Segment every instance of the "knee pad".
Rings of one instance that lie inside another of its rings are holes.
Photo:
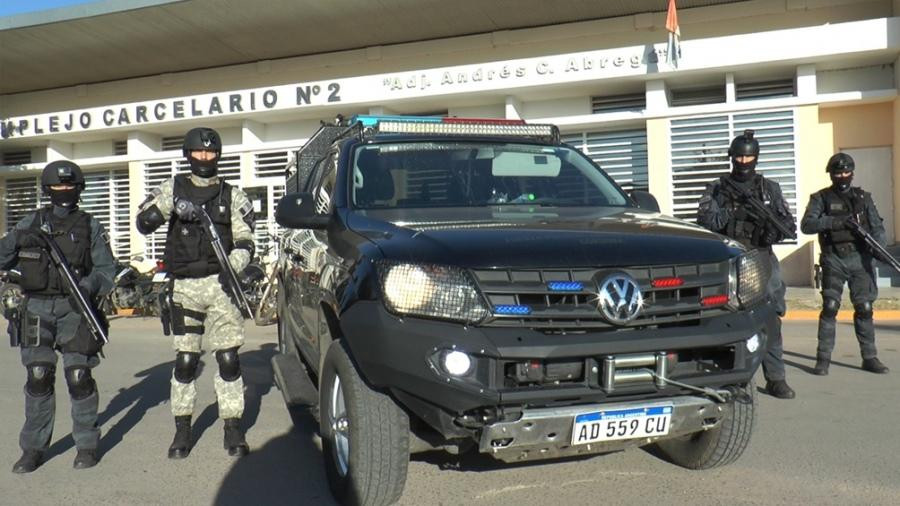
[[[241,376],[238,347],[216,351],[216,357],[219,367],[219,374],[222,379],[229,382],[237,380]]]
[[[174,378],[181,383],[189,383],[195,379],[196,370],[199,362],[200,353],[192,352],[183,352],[179,351],[176,355],[174,370]]]
[[[87,398],[95,392],[95,382],[92,377],[90,368],[82,366],[65,368],[65,377],[71,397],[75,400],[79,400]]]
[[[41,397],[53,393],[54,389],[56,367],[52,364],[38,363],[27,365],[27,377],[25,389],[31,395],[35,397]]]
[[[828,319],[835,319],[838,313],[840,306],[840,301],[838,300],[826,297],[823,301],[823,307],[821,313],[821,317]]]
[[[873,308],[872,303],[867,301],[867,302],[860,303],[854,305],[855,312],[854,316],[858,319],[864,320],[868,320],[873,318]]]

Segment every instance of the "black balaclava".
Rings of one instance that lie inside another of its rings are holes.
[[[829,172],[833,187],[840,192],[845,192],[850,189],[855,169],[855,163],[851,156],[844,153],[837,153],[829,159],[826,169]],[[849,172],[849,176],[845,177],[836,177],[837,173]]]
[[[754,137],[754,130],[745,130],[742,135],[735,137],[731,143],[728,152],[731,162],[732,168],[731,175],[735,180],[743,182],[751,180],[756,174],[755,169],[758,161],[759,153],[759,143]],[[754,156],[753,162],[743,163],[736,159],[740,156]]]

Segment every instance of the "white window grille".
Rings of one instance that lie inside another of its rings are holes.
[[[272,152],[262,152],[254,153],[254,174],[256,178],[277,177],[284,177],[285,169],[289,159],[289,151],[274,151]]]
[[[645,129],[631,129],[615,131],[585,132],[563,135],[562,140],[579,149],[598,164],[611,177],[628,192],[635,189],[647,190],[649,186],[648,177],[647,137]]]
[[[755,138],[760,142],[760,154],[756,172],[779,183],[792,212],[796,217],[797,207],[795,141],[795,115],[793,109],[672,119],[671,124],[671,142],[673,205],[673,213],[676,217],[695,222],[699,199],[707,184],[730,172],[730,161],[727,153],[731,140],[746,129],[755,130]]]
[[[90,172],[85,175],[86,188],[81,195],[80,208],[91,214],[105,226],[110,238],[110,245],[115,257],[125,260],[131,255],[129,203],[129,182],[127,169],[115,169],[99,172]],[[6,230],[10,228],[27,214],[48,203],[48,199],[41,194],[39,176],[31,177],[7,179],[6,184]]]
[[[2,153],[2,165],[19,165],[28,164],[32,162],[31,150],[22,150],[20,151],[8,151]]]
[[[736,100],[741,101],[769,99],[795,96],[795,83],[793,78],[762,82],[744,83],[735,83]]]
[[[6,203],[5,230],[9,230],[27,214],[33,211],[42,205],[39,181],[39,176],[32,176],[30,177],[10,178],[6,180],[6,186],[5,197]]]
[[[646,93],[642,91],[643,92],[611,96],[591,96],[592,114],[629,111],[640,111],[646,109]]]
[[[115,257],[126,262],[131,255],[129,201],[130,194],[128,170],[123,168],[99,172],[93,172],[85,174],[85,189],[81,195],[80,208],[91,214],[104,225],[110,239],[110,246]]]
[[[128,144],[126,140],[119,141],[114,141],[113,150],[113,154],[118,156],[123,155],[127,155],[128,151]]]
[[[145,198],[164,181],[178,174],[190,174],[190,166],[188,161],[183,158],[149,162],[144,163],[144,178]],[[232,185],[239,186],[240,180],[240,154],[230,154],[221,156],[218,166],[218,175]],[[164,254],[167,223],[146,237],[146,255],[149,259],[161,260]]]
[[[163,137],[161,140],[161,145],[162,151],[181,151],[183,146],[184,140],[184,136],[170,136],[168,137]]]

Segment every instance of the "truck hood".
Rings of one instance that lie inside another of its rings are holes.
[[[571,208],[518,206],[514,207],[381,210],[353,211],[346,221],[352,230],[376,244],[386,258],[393,260],[455,265],[468,268],[624,267],[629,266],[691,264],[718,262],[740,254],[740,245],[688,222],[634,208]]]

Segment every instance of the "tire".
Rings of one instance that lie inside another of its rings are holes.
[[[734,400],[724,410],[724,417],[718,427],[689,435],[685,437],[663,441],[655,444],[656,453],[665,460],[688,469],[701,470],[723,466],[734,462],[742,455],[749,443],[757,415],[756,411],[757,401],[755,384],[752,382],[738,389]]]
[[[373,506],[391,504],[399,499],[405,486],[409,457],[409,421],[405,412],[387,395],[369,388],[361,378],[342,341],[332,342],[325,358],[320,386],[320,427],[326,471],[331,491],[342,505]],[[336,430],[342,421],[346,429],[341,432]]]

